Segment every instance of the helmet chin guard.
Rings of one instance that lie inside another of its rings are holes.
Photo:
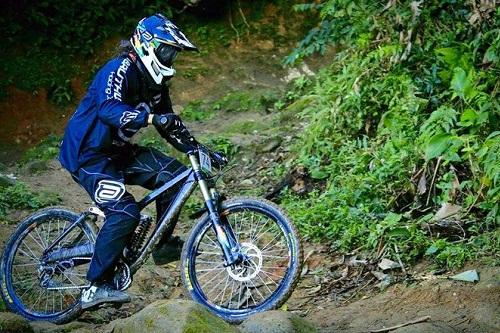
[[[197,50],[196,46],[190,42],[182,32],[169,20],[161,14],[157,14],[150,17],[144,18],[140,21],[131,39],[132,45],[143,65],[154,82],[158,85],[160,85],[175,75],[175,71],[172,66],[176,55],[179,51],[186,50]]]

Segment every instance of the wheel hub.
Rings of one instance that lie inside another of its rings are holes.
[[[242,263],[236,266],[235,268],[227,267],[227,271],[229,275],[235,280],[242,282],[249,281],[256,277],[261,270],[262,266],[263,259],[261,250],[255,245],[251,243],[245,242],[241,244],[241,252],[245,258]]]

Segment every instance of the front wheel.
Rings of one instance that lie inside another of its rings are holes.
[[[220,213],[221,221],[230,225],[246,259],[241,263],[232,267],[224,267],[224,257],[215,235],[210,217],[206,214],[193,227],[182,251],[181,274],[185,286],[193,299],[207,307],[215,314],[230,322],[240,322],[254,313],[275,309],[282,305],[289,297],[298,281],[302,260],[300,242],[294,226],[284,212],[276,205],[266,200],[251,198],[236,198],[222,203]]]

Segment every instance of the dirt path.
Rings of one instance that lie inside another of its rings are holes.
[[[306,244],[306,249],[314,252],[305,263],[308,268],[296,290],[288,302],[288,309],[304,316],[319,326],[321,332],[339,332],[358,333],[390,327],[429,317],[424,323],[413,324],[401,329],[396,332],[454,332],[491,333],[500,331],[500,269],[496,267],[475,267],[472,263],[457,272],[447,272],[442,275],[432,276],[429,265],[421,264],[410,270],[408,278],[401,282],[393,285],[382,291],[377,287],[378,282],[376,279],[353,284],[357,287],[351,289],[344,287],[350,285],[357,277],[341,282],[342,274],[349,266],[339,265],[338,256],[328,254],[324,247],[316,245]],[[469,269],[476,269],[480,276],[480,281],[476,283],[454,281],[444,278]],[[333,289],[332,286],[341,286]]]
[[[413,325],[403,330],[407,332],[498,332],[500,328],[500,273],[498,269],[486,267],[480,270],[481,280],[476,284],[438,279],[406,285],[402,284],[395,285],[384,292],[374,296],[354,302],[345,306],[337,307],[331,303],[323,303],[321,311],[312,311],[307,317],[314,322],[320,323],[323,332],[364,332],[405,323],[418,318],[431,317],[425,324]]]

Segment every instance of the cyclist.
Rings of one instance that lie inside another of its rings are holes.
[[[123,253],[126,244],[138,223],[140,218],[139,208],[134,198],[125,188],[125,184],[139,185],[149,189],[157,188],[186,169],[180,162],[153,149],[130,144],[131,137],[142,128],[152,124],[176,149],[185,152],[190,150],[191,145],[176,140],[170,134],[174,131],[187,131],[179,117],[173,113],[167,82],[174,76],[173,62],[179,51],[198,50],[171,21],[160,13],[141,20],[129,42],[122,44],[122,53],[104,65],[96,75],[86,94],[68,123],[64,134],[59,157],[61,164],[86,191],[101,210],[105,213],[106,219],[96,239],[94,254],[87,275],[91,285],[82,292],[81,302],[83,310],[106,302],[126,303],[131,299],[124,291],[115,290],[110,282],[113,278],[117,261]],[[166,194],[156,201],[158,220],[168,206],[170,197]],[[164,239],[161,243],[167,243],[173,239]]]

